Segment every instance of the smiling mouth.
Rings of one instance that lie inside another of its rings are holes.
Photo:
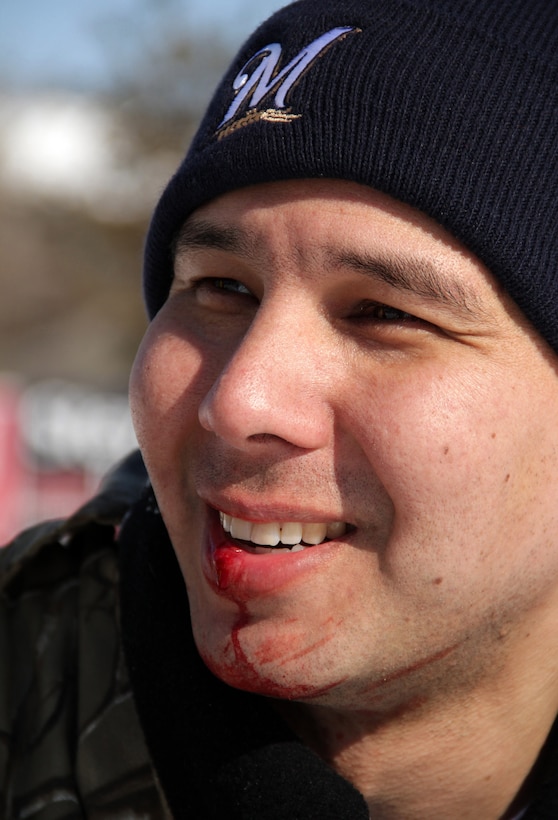
[[[258,554],[263,554],[271,552],[298,552],[336,538],[344,536],[349,531],[349,525],[344,522],[320,523],[285,522],[252,522],[219,512],[220,521],[224,531],[236,540],[243,542],[243,546]]]

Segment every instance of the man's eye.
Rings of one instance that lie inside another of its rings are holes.
[[[202,277],[191,282],[188,290],[193,296],[197,305],[212,312],[237,314],[253,310],[257,300],[250,289],[240,281],[232,277]]]
[[[369,320],[383,322],[399,323],[418,322],[419,320],[411,314],[385,304],[367,301],[360,304],[353,315],[358,319]]]
[[[248,295],[252,295],[246,286],[237,280],[230,278],[219,277],[215,278],[206,278],[197,283],[197,288],[204,287],[210,289],[237,294]]]

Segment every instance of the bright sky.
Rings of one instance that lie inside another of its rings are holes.
[[[0,0],[0,89],[12,86],[32,88],[47,84],[78,88],[102,85],[107,82],[107,44],[120,44],[123,53],[140,24],[144,31],[164,20],[172,20],[172,26],[192,33],[219,28],[236,47],[254,28],[273,11],[286,4],[287,0]]]

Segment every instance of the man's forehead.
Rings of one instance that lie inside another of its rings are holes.
[[[293,179],[289,180],[277,180],[230,191],[204,204],[190,214],[177,233],[173,245],[173,252],[208,246],[252,254],[260,247],[261,239],[256,230],[254,216],[259,210],[277,206],[287,214],[292,213],[297,204],[306,203],[319,209],[332,208],[336,214],[349,214],[349,224],[356,221],[360,210],[370,227],[370,236],[373,237],[374,213],[381,212],[400,221],[417,227],[433,238],[464,253],[468,253],[467,249],[454,237],[426,214],[405,203],[369,186],[343,179]],[[317,234],[315,225],[305,234],[303,221],[300,234],[308,245],[316,240]],[[336,245],[340,244],[342,238],[330,232],[327,239]],[[280,236],[280,227],[275,221],[271,226],[271,235]]]

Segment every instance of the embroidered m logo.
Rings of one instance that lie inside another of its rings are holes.
[[[356,29],[352,27],[337,27],[325,33],[304,48],[285,66],[279,70],[283,47],[277,43],[268,44],[249,59],[234,79],[233,86],[235,97],[218,128],[222,136],[224,128],[228,132],[241,125],[259,119],[286,121],[302,115],[283,113],[286,103],[286,97],[303,73],[324,51],[330,44]],[[274,92],[273,107],[265,111],[255,111],[262,100]],[[245,106],[249,111],[242,120],[232,125],[231,122]]]

